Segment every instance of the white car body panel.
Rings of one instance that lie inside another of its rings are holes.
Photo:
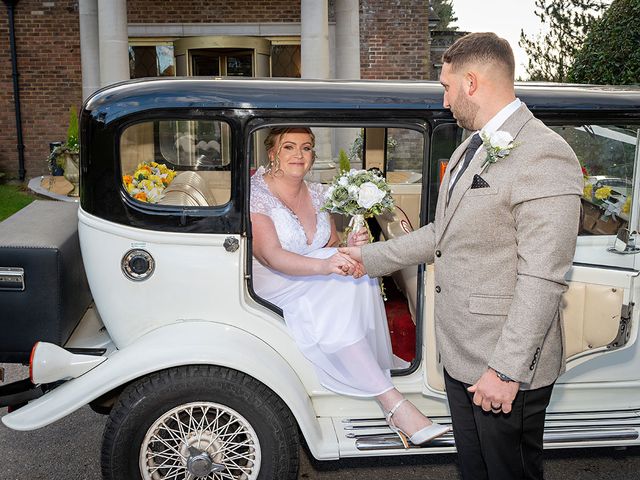
[[[315,415],[309,395],[291,367],[278,353],[265,342],[254,336],[230,326],[211,322],[190,321],[172,324],[157,329],[141,337],[126,348],[113,353],[108,359],[86,374],[62,385],[40,398],[1,418],[4,424],[15,430],[31,430],[43,427],[60,419],[102,395],[126,383],[156,371],[183,365],[217,365],[238,370],[252,376],[270,388],[287,404],[297,421],[315,457],[321,459],[338,459],[338,446],[330,419],[318,420]]]

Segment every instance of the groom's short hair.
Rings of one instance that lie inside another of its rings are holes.
[[[489,62],[497,63],[503,66],[512,79],[515,77],[515,61],[512,49],[508,41],[491,32],[480,32],[465,35],[452,44],[443,54],[443,62],[450,64],[454,72],[462,66],[472,62],[481,64]]]

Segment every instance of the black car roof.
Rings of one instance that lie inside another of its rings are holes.
[[[107,123],[117,118],[143,110],[175,108],[207,109],[216,108],[249,109],[291,109],[304,110],[327,109],[367,109],[444,110],[442,103],[443,88],[437,81],[410,81],[271,79],[252,78],[242,79],[191,77],[179,77],[168,79],[144,79],[129,81],[107,87],[95,93],[85,104],[85,111]],[[516,87],[516,94],[533,110],[598,111],[635,113],[640,112],[640,86],[588,86],[564,84],[518,83]]]

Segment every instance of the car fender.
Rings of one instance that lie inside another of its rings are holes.
[[[182,321],[153,330],[126,347],[111,354],[108,359],[78,378],[68,381],[41,397],[2,418],[3,423],[10,428],[17,430],[32,430],[51,424],[101,396],[127,383],[154,372],[177,366],[201,364],[215,365],[235,369],[253,377],[273,390],[291,410],[314,456],[319,459],[337,459],[339,455],[337,439],[330,421],[323,422],[317,418],[310,398],[297,374],[281,355],[264,341],[248,332],[226,324],[202,321]]]

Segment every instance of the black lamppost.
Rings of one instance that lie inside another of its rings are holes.
[[[21,116],[18,78],[17,55],[15,40],[14,17],[15,7],[19,0],[3,0],[8,10],[11,58],[12,64],[12,70],[14,97],[14,106],[16,121],[18,160],[19,177],[21,181],[24,180],[26,175],[24,157],[24,148],[22,131]]]

